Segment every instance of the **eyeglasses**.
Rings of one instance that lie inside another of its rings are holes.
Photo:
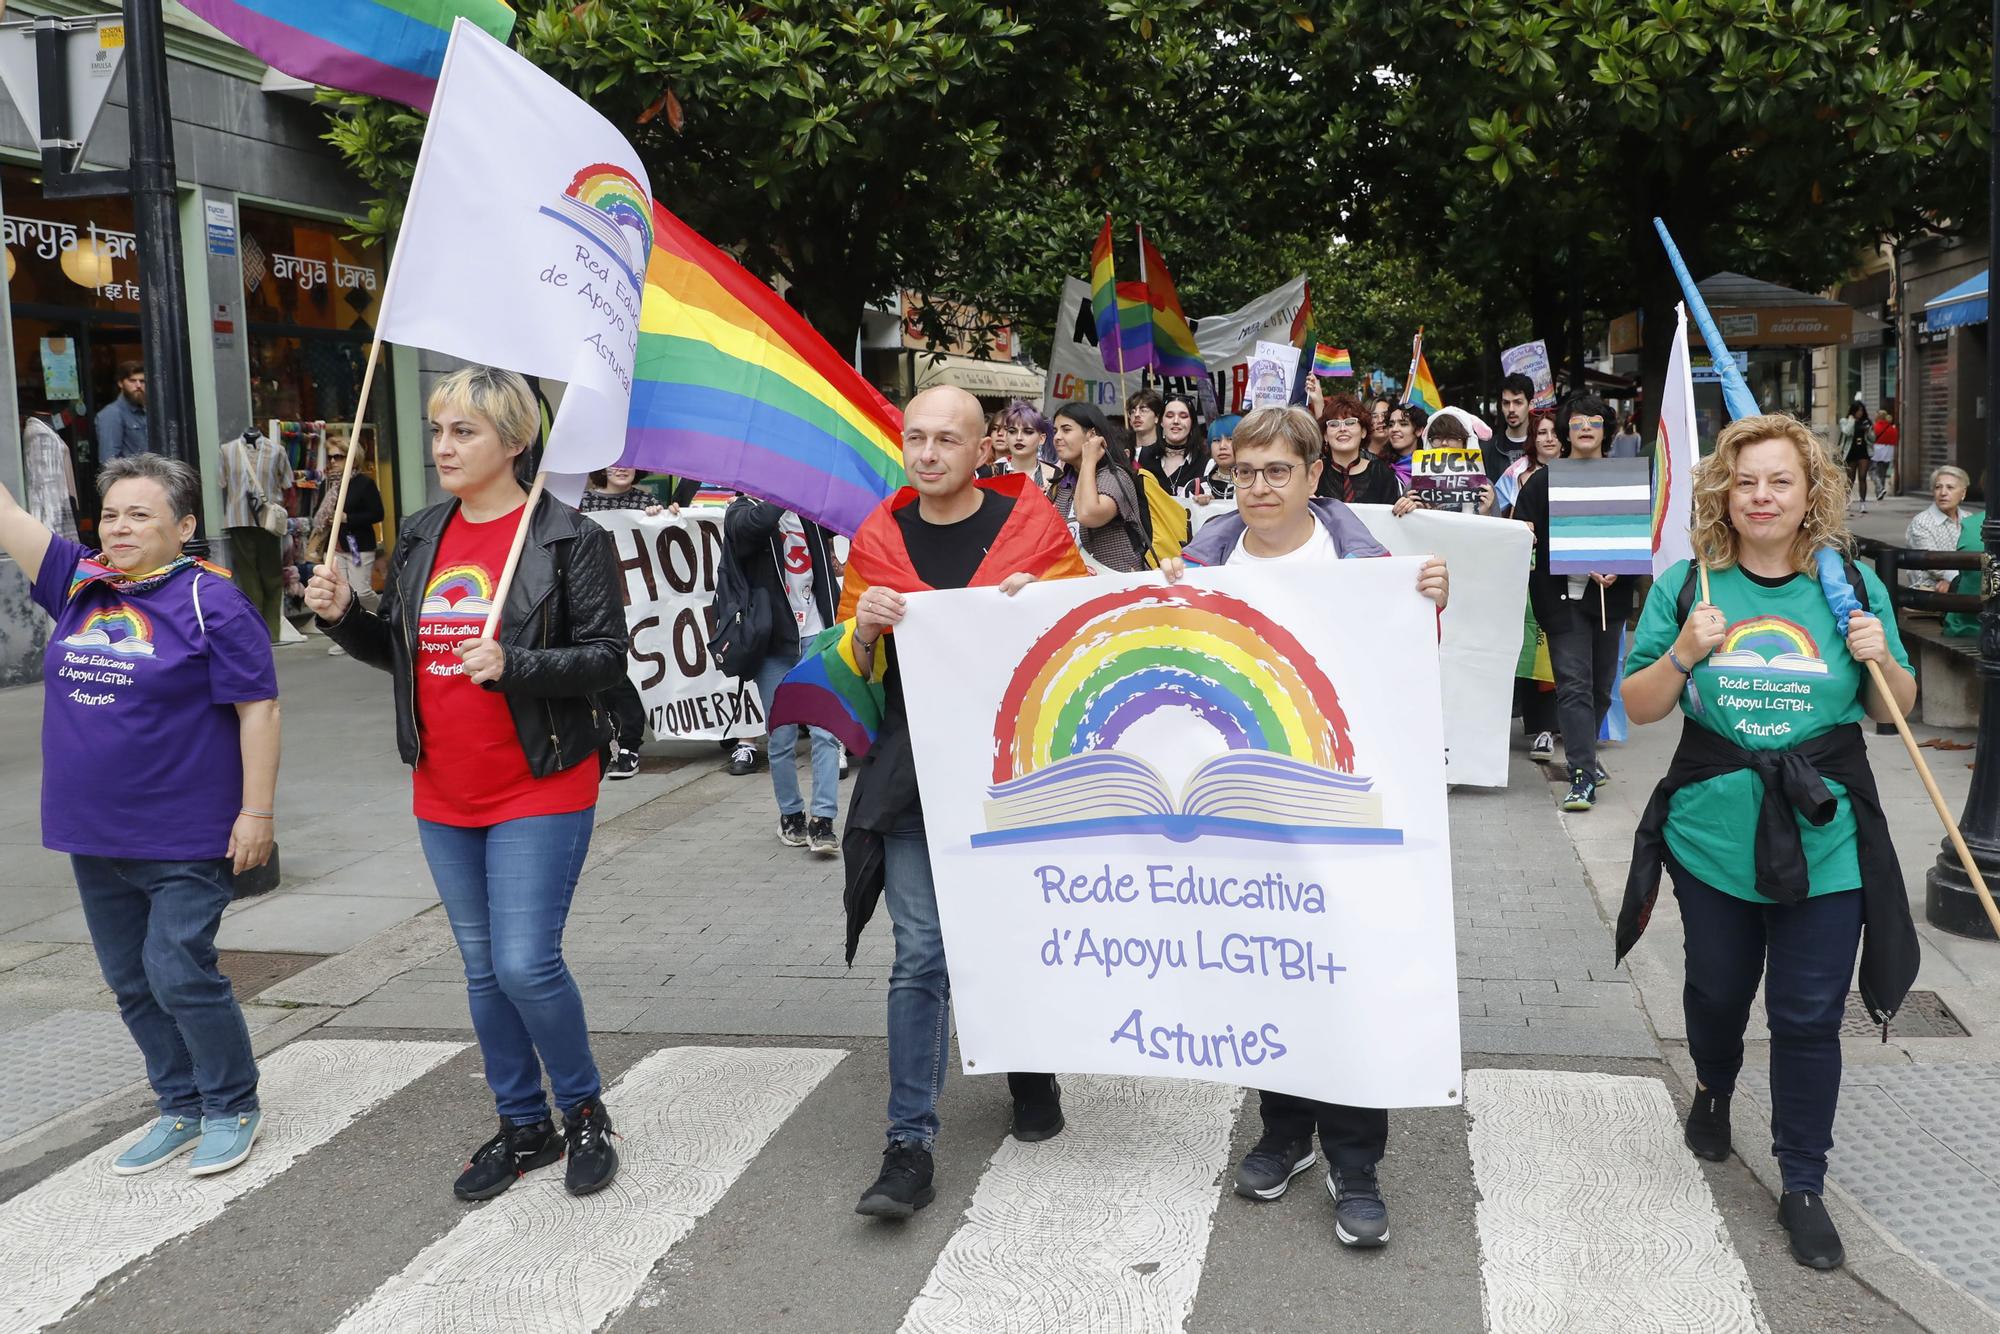
[[[1352,417],[1328,417],[1324,424],[1329,427],[1352,426],[1360,426],[1360,419]]]
[[[1285,462],[1279,462],[1260,466],[1237,464],[1230,471],[1230,475],[1237,488],[1248,489],[1261,477],[1272,489],[1282,489],[1287,486],[1293,475],[1298,469],[1298,465]]]
[[[328,460],[329,466],[337,466],[345,463],[347,455],[334,454],[329,456]]]
[[[1569,424],[1572,430],[1579,428],[1601,430],[1605,424],[1605,419],[1601,417],[1589,416],[1574,416],[1570,419]]]

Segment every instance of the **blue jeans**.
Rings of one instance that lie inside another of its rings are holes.
[[[258,1110],[258,1072],[247,1027],[228,980],[219,972],[214,941],[224,908],[231,902],[231,874],[227,860],[153,861],[71,855],[82,907],[103,978],[116,996],[122,1018],[143,1056],[160,1113],[170,1115],[233,1116]]]
[[[768,758],[775,796],[781,816],[800,814],[806,809],[799,787],[795,755],[800,726],[791,723],[769,729]],[[832,819],[837,813],[840,744],[830,733],[818,728],[810,728],[813,782],[812,817]],[[763,659],[755,674],[759,695],[767,711],[779,683],[798,661],[774,654]]]
[[[1701,1086],[1719,1093],[1733,1093],[1744,1055],[1744,1038],[1750,1007],[1762,979],[1769,1022],[1773,1152],[1780,1165],[1785,1190],[1822,1193],[1841,1079],[1840,1027],[1862,927],[1862,893],[1858,890],[1813,897],[1795,905],[1755,904],[1711,887],[1671,860],[1668,865],[1683,919],[1686,974],[1683,999],[1690,1050]]]
[[[945,1081],[949,1052],[949,979],[927,841],[921,825],[885,836],[885,905],[893,922],[895,946],[888,1001],[889,1143],[908,1142],[930,1148],[938,1132],[937,1102]]]
[[[545,1065],[559,1109],[566,1111],[601,1093],[601,1082],[591,1051],[582,998],[561,954],[562,932],[593,829],[594,807],[576,813],[519,818],[487,827],[465,828],[418,820],[421,843],[463,960],[472,1020],[500,1117],[516,1124],[532,1124],[549,1114],[541,1074]]]

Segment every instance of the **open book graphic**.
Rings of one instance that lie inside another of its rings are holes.
[[[974,847],[1106,834],[1159,834],[1180,842],[1211,835],[1270,842],[1401,844],[1402,830],[1383,827],[1381,800],[1368,777],[1333,772],[1291,757],[1260,750],[1230,750],[1205,761],[1190,775],[1177,803],[1159,771],[1137,756],[1110,749],[1080,753],[990,788],[985,807],[987,832],[972,837]]]

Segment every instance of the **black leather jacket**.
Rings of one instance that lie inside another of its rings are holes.
[[[599,695],[625,677],[629,641],[612,540],[608,531],[546,494],[530,519],[531,527],[502,612],[498,640],[506,655],[501,681],[482,687],[505,694],[531,774],[539,778],[606,755],[613,727]],[[405,764],[416,765],[421,751],[413,670],[419,613],[441,536],[458,503],[452,500],[416,513],[400,530],[378,610],[371,614],[352,602],[341,621],[320,627],[356,660],[390,672],[394,680],[398,749]]]

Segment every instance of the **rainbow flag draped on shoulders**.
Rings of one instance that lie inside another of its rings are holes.
[[[880,730],[885,702],[882,683],[888,654],[876,652],[870,673],[861,672],[855,645],[855,608],[864,591],[879,585],[904,594],[929,590],[911,563],[896,512],[919,500],[914,488],[904,488],[872,512],[854,536],[845,568],[837,623],[818,636],[766,704],[770,725],[803,724],[827,730],[856,756],[868,754]],[[1028,572],[1042,579],[1078,577],[1089,573],[1066,523],[1024,474],[1009,474],[975,483],[983,490],[1012,499],[1013,509],[967,586],[994,587],[1011,574]]]
[[[1408,377],[1408,387],[1401,401],[1421,407],[1429,414],[1435,414],[1443,408],[1442,399],[1422,349],[1422,329],[1421,326],[1413,342],[1413,354]]]
[[[429,111],[433,100],[454,21],[462,17],[503,43],[511,33],[517,14],[504,0],[184,0],[185,7],[272,67],[294,77],[333,88],[373,95]]]
[[[872,511],[904,484],[900,414],[780,296],[659,204],[654,204],[654,243],[646,275],[623,464],[739,489],[852,536]]]
[[[1199,351],[1194,333],[1182,309],[1174,282],[1161,254],[1146,237],[1141,227],[1138,231],[1141,272],[1146,291],[1152,356],[1155,369],[1163,377],[1199,378],[1206,375],[1206,367]]]

